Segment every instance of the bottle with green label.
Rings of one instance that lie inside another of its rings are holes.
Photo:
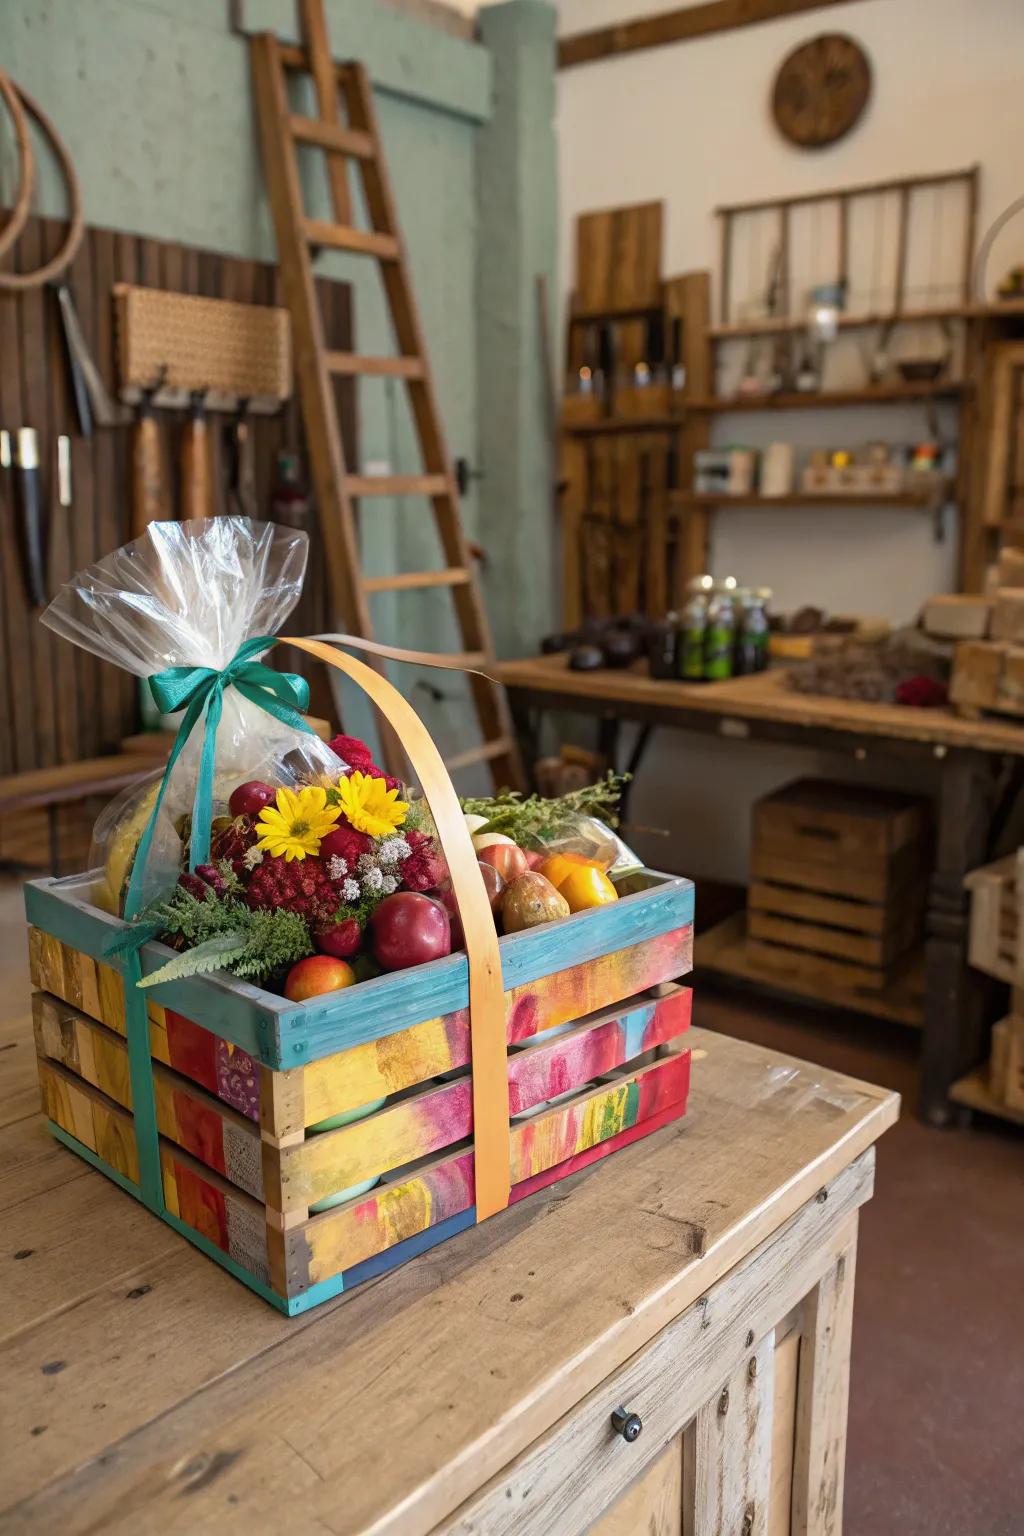
[[[744,674],[761,672],[767,668],[769,663],[769,624],[767,607],[772,595],[771,589],[759,588],[747,594],[737,648],[739,663],[738,670]]]
[[[725,680],[733,676],[736,621],[733,588],[714,584],[707,605],[707,618],[704,639],[704,678],[709,681]]]
[[[701,681],[704,677],[705,639],[708,620],[708,601],[713,585],[710,575],[702,575],[692,579],[687,586],[687,599],[683,609],[679,633],[678,654],[678,676],[685,681]]]

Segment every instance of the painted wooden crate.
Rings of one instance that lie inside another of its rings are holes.
[[[132,996],[148,998],[149,1055],[164,1219],[284,1312],[299,1312],[451,1236],[476,1221],[467,960],[462,954],[297,1005],[222,973],[171,982]],[[691,882],[646,871],[631,878],[618,903],[501,940],[509,1107],[509,1156],[513,1203],[684,1114],[689,1084],[689,1053],[681,1042],[690,1021],[690,989],[672,984],[691,969],[693,893]],[[40,1083],[53,1134],[131,1191],[140,1194],[139,1153],[135,1133],[124,980],[102,957],[125,925],[89,904],[90,876],[32,882],[26,890]],[[155,942],[142,951],[142,972],[154,971],[170,952]],[[375,1111],[326,1131],[313,1127],[380,1101]],[[322,1203],[371,1180],[375,1186],[325,1209]]]

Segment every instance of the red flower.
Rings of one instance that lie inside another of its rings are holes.
[[[288,863],[282,858],[266,858],[252,870],[246,893],[246,901],[251,908],[269,910],[281,907],[303,915],[325,920],[331,918],[339,905],[338,894],[321,860],[313,858]]]
[[[349,765],[351,769],[366,772],[368,768],[373,766],[372,754],[366,743],[357,738],[338,733],[328,744],[331,750]]]
[[[422,892],[442,884],[451,877],[447,863],[435,840],[421,831],[413,829],[404,834],[412,852],[400,865],[402,885],[408,890]]]
[[[351,771],[358,771],[369,777],[384,779],[388,789],[401,789],[401,781],[387,774],[373,759],[372,754],[366,743],[357,738],[339,734],[329,742],[330,749],[348,764]]]
[[[350,873],[354,872],[359,856],[371,848],[371,839],[365,834],[351,827],[346,821],[342,820],[320,841],[319,859],[324,862],[332,857],[340,857],[346,861]]]

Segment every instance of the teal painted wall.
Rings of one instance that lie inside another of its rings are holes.
[[[370,72],[451,451],[485,467],[463,504],[467,530],[488,549],[487,598],[492,623],[505,653],[530,646],[551,621],[551,543],[548,446],[539,400],[528,399],[540,377],[535,301],[536,271],[546,271],[554,291],[555,239],[553,106],[554,16],[542,0],[515,0],[489,9],[483,41],[465,41],[369,0],[326,0],[333,52],[363,58]],[[49,112],[74,154],[89,222],[254,258],[272,259],[273,244],[256,144],[245,41],[228,30],[226,0],[4,0],[2,64]],[[366,571],[441,563],[423,502],[369,503],[362,530]],[[360,385],[361,463],[388,461],[399,473],[420,467],[402,385],[370,380]],[[380,638],[443,649],[455,643],[445,598],[424,594],[373,599]],[[360,259],[328,254],[317,269],[354,283],[357,347],[366,352],[394,350],[376,270]],[[429,725],[452,751],[468,743],[461,689],[445,677],[439,702],[415,690]],[[245,28],[296,38],[293,0],[245,0]],[[302,153],[309,214],[328,213],[322,162],[311,150]],[[62,202],[51,166],[42,166],[38,209],[58,215]],[[0,189],[10,190],[10,162],[0,159]],[[526,567],[517,555],[519,534],[533,548]],[[397,669],[394,680],[408,690],[415,680]]]

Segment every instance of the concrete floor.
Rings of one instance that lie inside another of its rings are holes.
[[[699,1025],[742,1037],[896,1089],[905,1098],[902,1120],[879,1143],[875,1197],[863,1213],[859,1246],[844,1528],[847,1536],[1016,1536],[1024,1534],[1024,1131],[978,1118],[970,1129],[937,1131],[915,1119],[916,1073],[914,1033],[858,1018],[841,1020],[812,1009],[768,1002],[749,993],[713,991],[698,983],[694,1017]]]
[[[855,1536],[1024,1536],[1024,1132],[980,1120],[969,1130],[935,1131],[915,1120],[915,1036],[910,1032],[860,1019],[845,1020],[743,994],[719,992],[699,981],[694,1021],[894,1088],[904,1096],[904,1118],[879,1144],[875,1197],[863,1213],[859,1251],[844,1531]],[[21,1048],[30,1032],[21,893],[13,880],[0,880],[0,1049]]]

